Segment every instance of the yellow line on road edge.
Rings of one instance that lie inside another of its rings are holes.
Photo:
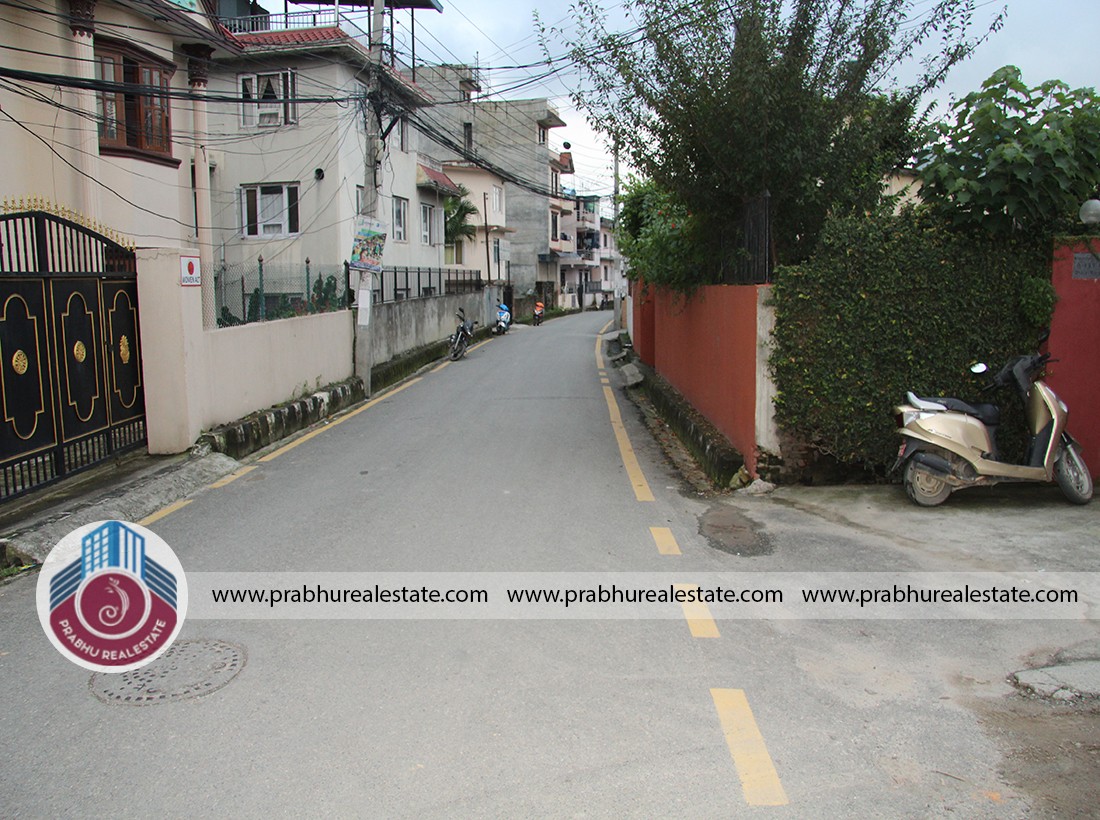
[[[663,527],[650,527],[650,531],[658,550],[661,555],[680,555],[681,551],[670,529]]]
[[[366,403],[360,407],[332,421],[328,425],[316,428],[288,444],[258,459],[261,462],[269,462],[322,433],[342,423],[419,382],[424,377],[417,377],[382,395]]]
[[[740,779],[745,799],[749,805],[768,806],[782,806],[789,802],[752,713],[743,690],[735,689],[711,689],[711,694],[717,711],[724,735]]]
[[[430,373],[433,374],[438,372],[450,365],[452,362],[450,361],[446,361],[431,370]]]
[[[602,353],[602,336],[613,323],[614,320],[609,320],[597,333],[595,349],[596,362],[598,369],[603,369],[605,365]]]
[[[225,477],[209,485],[209,489],[214,489],[221,488],[231,483],[241,477],[258,468],[254,465],[244,467]]]
[[[603,389],[608,407],[611,422],[619,448],[622,460],[638,501],[643,502],[655,500],[651,490],[638,462],[627,435],[614,394],[610,386],[604,386]]]
[[[191,503],[190,499],[175,502],[163,508],[157,512],[137,522],[140,526],[147,526],[181,509]]]
[[[685,618],[688,624],[691,635],[696,638],[716,638],[720,637],[717,626],[705,602],[685,602],[681,604]],[[674,588],[687,591],[698,590],[698,585],[690,584],[676,584]]]

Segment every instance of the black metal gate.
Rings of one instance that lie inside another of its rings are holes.
[[[0,216],[0,490],[1,502],[93,465],[119,452],[143,445],[147,439],[139,335],[135,253],[75,222],[47,213],[35,211]]]

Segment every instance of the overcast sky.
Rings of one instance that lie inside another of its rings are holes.
[[[961,96],[975,89],[996,69],[1009,63],[1022,68],[1024,82],[1033,86],[1047,79],[1062,79],[1073,87],[1100,87],[1100,0],[979,0],[975,19],[984,29],[1003,6],[1008,8],[1005,26],[988,40],[968,62],[956,67],[937,96],[943,101],[937,114],[946,116],[946,102],[950,96]],[[487,72],[489,89],[502,91],[521,81],[540,75],[546,68],[506,70],[497,67],[536,63],[541,57],[532,17],[537,8],[545,25],[572,28],[568,2],[557,0],[441,0],[445,12],[420,11],[416,13],[417,61],[476,62]],[[567,126],[553,130],[558,143],[569,140],[578,170],[574,183],[579,192],[609,194],[611,190],[611,165],[607,152],[568,101],[568,86],[578,75],[564,71],[553,79],[534,82],[519,90],[502,93],[503,98],[547,96],[554,99]],[[631,24],[622,17],[620,0],[604,0],[604,5],[627,29]],[[408,12],[397,12],[398,26],[408,24]],[[931,0],[915,0],[915,8],[927,7]],[[561,44],[551,46],[554,54],[563,51]]]

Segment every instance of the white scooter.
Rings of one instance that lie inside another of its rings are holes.
[[[1050,358],[1048,354],[1018,356],[1003,367],[985,390],[1014,386],[1024,402],[1031,437],[1027,458],[1023,465],[1000,460],[995,433],[1000,420],[1000,408],[991,404],[970,404],[954,398],[921,398],[909,391],[906,403],[895,408],[896,423],[903,438],[895,468],[904,467],[903,478],[908,497],[920,506],[935,506],[946,500],[955,489],[1009,482],[1056,482],[1070,503],[1087,504],[1093,494],[1093,480],[1081,456],[1079,443],[1067,432],[1068,407],[1039,376]],[[980,362],[970,369],[976,373],[988,372],[988,367]]]

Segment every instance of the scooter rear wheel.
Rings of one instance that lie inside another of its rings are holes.
[[[1091,476],[1075,444],[1064,443],[1054,469],[1054,476],[1065,497],[1073,504],[1086,504],[1091,500],[1093,493],[1093,484]]]
[[[908,497],[919,506],[928,507],[937,506],[945,501],[951,493],[951,487],[942,479],[936,477],[926,470],[920,469],[919,465],[911,459],[907,462],[904,473],[904,483]]]

